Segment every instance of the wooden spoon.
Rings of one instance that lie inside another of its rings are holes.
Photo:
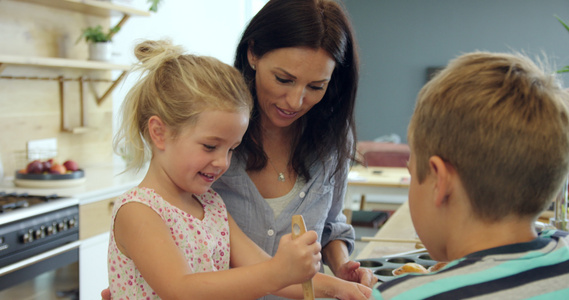
[[[306,232],[306,227],[302,215],[292,215],[292,238],[294,239]],[[304,300],[315,300],[313,285],[312,284],[312,279],[310,279],[302,284]]]

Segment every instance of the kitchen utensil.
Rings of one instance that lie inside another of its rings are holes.
[[[389,238],[385,238],[367,237],[362,237],[361,240],[365,242],[390,242],[409,243],[414,243],[421,242],[420,240],[416,239],[405,239]]]
[[[306,227],[302,215],[292,215],[292,238],[294,239],[306,232]],[[312,284],[312,278],[302,284],[304,300],[315,300],[313,285]]]
[[[418,239],[406,239],[386,238],[366,237],[362,237],[361,240],[365,242],[386,242],[407,243],[415,243],[415,247],[416,249],[420,249],[425,248],[424,244]]]

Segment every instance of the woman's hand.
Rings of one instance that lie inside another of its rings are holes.
[[[347,284],[338,289],[338,293],[333,296],[337,299],[346,300],[361,300],[366,299],[366,300],[370,298],[372,294],[372,290],[368,287],[354,282],[347,282]]]
[[[372,291],[370,288],[359,283],[346,281],[334,276],[330,276],[325,274],[319,273],[313,278],[315,293],[317,298],[329,298],[347,300],[367,300],[371,297]]]
[[[360,263],[353,261],[348,261],[341,265],[336,271],[335,275],[338,277],[347,281],[358,282],[368,287],[372,288],[378,281],[378,280],[374,275],[372,270],[370,269],[360,267]]]

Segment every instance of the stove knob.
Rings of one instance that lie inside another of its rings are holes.
[[[71,228],[75,227],[76,223],[76,220],[74,219],[70,219],[68,222],[68,227]]]
[[[40,228],[35,230],[34,235],[34,237],[36,240],[45,237],[45,226],[41,226]]]
[[[53,225],[49,225],[46,230],[47,237],[48,236],[49,236],[55,233],[54,228],[54,226]]]
[[[24,233],[22,236],[21,241],[22,239],[22,243],[26,244],[28,242],[29,236],[27,233]]]
[[[32,230],[27,231],[29,232],[23,234],[22,237],[22,242],[25,244],[33,241],[33,234]]]
[[[66,226],[67,225],[63,222],[61,222],[57,224],[57,228],[58,232],[62,231],[66,229],[67,229]]]

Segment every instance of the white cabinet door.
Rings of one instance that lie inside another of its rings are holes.
[[[107,253],[109,238],[109,232],[107,232],[81,241],[79,256],[79,270],[80,292],[80,299],[82,300],[101,299],[100,294],[103,289],[108,287],[107,258]]]

